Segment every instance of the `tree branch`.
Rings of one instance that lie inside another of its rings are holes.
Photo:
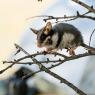
[[[95,13],[95,8],[94,10],[93,6],[90,6],[79,0],[71,0],[74,1],[76,3],[77,3],[82,6],[89,10],[90,11],[94,13]]]
[[[71,83],[69,82],[65,79],[54,73],[48,69],[40,63],[35,59],[31,59],[35,62],[35,64],[39,65],[40,70],[44,71],[53,77],[59,80],[60,80],[61,83],[64,83],[70,87],[77,93],[80,95],[88,95],[86,94],[75,86]]]
[[[64,19],[66,20],[64,21],[69,21],[78,19],[79,18],[85,18],[93,20],[95,20],[95,17],[83,15],[79,14],[80,15],[72,16],[66,16],[66,15],[63,17],[51,17],[53,18],[48,17],[44,19],[43,19],[46,23],[46,21],[55,19],[57,23],[59,21],[57,20]]]
[[[4,69],[0,71],[0,74],[4,73],[6,71],[14,65],[16,65],[14,63],[10,65]]]
[[[58,64],[54,65],[53,65],[47,69],[55,68],[54,67],[58,66],[67,61],[73,60],[84,57],[89,56],[95,55],[95,53],[93,52],[91,53],[86,53],[73,56],[69,57],[67,57],[64,59],[64,54],[62,57],[62,54],[57,53],[49,53],[52,54],[56,55],[55,54],[57,55],[58,54],[59,57],[60,55],[63,59],[62,61],[62,59],[56,60],[52,60],[42,61],[39,62],[43,63],[47,63],[56,62],[60,62]],[[40,55],[44,55],[44,53],[40,52],[38,53],[36,53],[31,55],[25,56],[14,61],[5,61],[2,63],[13,63],[4,69],[0,71],[0,75],[1,74],[16,64],[27,64],[31,65],[34,63],[32,62],[24,63],[19,61],[21,61],[25,59],[30,58],[33,56],[34,57]],[[29,76],[26,76],[26,78],[30,76],[32,75],[30,73]],[[48,52],[47,54],[49,54]]]
[[[95,53],[86,53],[74,56],[68,57],[69,56],[64,56],[63,54],[63,57],[60,53],[59,56],[61,55],[61,57],[65,58],[63,60],[59,60],[59,63],[55,65],[53,65],[47,68],[43,65],[37,60],[34,58],[34,57],[38,55],[41,54],[42,56],[42,53],[37,53],[35,54],[31,55],[27,52],[21,47],[19,45],[15,45],[19,48],[17,49],[21,49],[19,50],[22,51],[26,54],[28,55],[23,57],[19,59],[16,59],[18,60],[8,62],[8,63],[13,62],[15,64],[27,58],[31,58],[33,62],[31,63],[38,65],[40,69],[40,70],[30,74],[33,75],[39,72],[44,71],[57,79],[60,80],[61,83],[64,83],[70,87],[76,92],[80,95],[86,95],[86,94],[75,86],[71,83],[69,82],[65,79],[54,73],[49,70],[50,69],[55,67],[67,61],[79,58],[86,56],[93,55],[95,55]],[[31,77],[29,75],[29,73],[27,77],[25,76],[22,78],[25,79]],[[49,59],[48,62],[51,62]],[[32,55],[34,55],[36,55],[34,56]],[[6,61],[5,62],[6,64]]]
[[[91,13],[91,11],[86,12],[82,14],[81,14],[77,11],[76,15],[73,15],[69,16],[65,15],[61,17],[57,17],[46,15],[35,16],[33,17],[27,18],[27,20],[37,17],[43,17],[44,18],[43,21],[45,21],[45,22],[49,20],[56,20],[56,23],[61,21],[58,20],[70,21],[75,20],[79,18],[84,18],[92,20],[95,20],[95,17],[86,15],[89,13]]]
[[[8,62],[8,63],[12,63],[11,62],[15,64],[18,63],[23,60],[27,58],[31,58],[33,62],[31,63],[36,64],[39,66],[40,70],[33,73],[29,74],[28,75],[23,77],[23,79],[26,79],[30,77],[30,75],[33,75],[39,72],[44,71],[49,74],[58,79],[62,82],[64,83],[73,89],[79,94],[82,95],[86,95],[86,94],[72,84],[68,82],[68,81],[63,78],[62,78],[58,75],[50,71],[49,69],[53,68],[60,65],[61,64],[67,61],[73,60],[76,59],[87,56],[94,55],[95,55],[95,53],[90,52],[92,53],[86,53],[73,56],[69,57],[58,53],[50,53],[55,55],[59,54],[57,55],[60,56],[64,59],[60,60],[61,59],[57,60],[57,62],[60,62],[55,65],[53,65],[47,68],[40,63],[39,61],[34,58],[35,57],[38,55],[43,55],[41,54],[45,55],[48,53],[40,52],[42,53],[38,52],[36,53],[31,55],[27,52],[21,47],[19,45],[15,44],[15,45],[17,48],[18,49],[21,51],[22,51],[26,54],[28,55],[23,57],[19,59],[18,59],[13,62],[13,61]],[[46,62],[48,63],[52,61],[48,60]],[[56,60],[53,61],[55,62]],[[6,60],[5,63],[7,62]]]
[[[44,66],[38,61],[33,57],[31,57],[31,58],[35,65],[36,64],[39,66],[40,70],[44,71],[57,79],[60,80],[61,83],[64,83],[70,87],[76,92],[80,95],[86,95],[86,94],[75,86],[71,83],[69,82],[65,79],[56,74],[52,72]],[[20,47],[26,54],[27,52],[27,55],[31,55],[30,54]]]

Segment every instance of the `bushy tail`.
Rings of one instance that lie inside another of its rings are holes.
[[[95,48],[90,46],[83,43],[80,45],[82,46],[88,50],[95,51]]]

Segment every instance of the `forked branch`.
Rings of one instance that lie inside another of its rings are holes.
[[[53,72],[52,72],[49,70],[60,65],[67,61],[68,61],[84,57],[89,56],[95,55],[95,52],[88,52],[86,53],[73,56],[70,57],[59,53],[50,53],[38,52],[34,54],[30,54],[26,51],[20,46],[16,44],[15,43],[16,48],[20,51],[22,51],[27,55],[25,56],[13,61],[4,61],[4,63],[13,63],[8,67],[6,68],[10,68],[14,65],[17,64],[21,64],[21,63],[25,64],[29,64],[30,65],[35,64],[39,66],[39,70],[35,72],[31,73],[27,74],[29,75],[23,76],[23,79],[26,79],[40,72],[44,71],[57,79],[61,81],[60,82],[64,83],[70,87],[76,92],[80,95],[86,95],[86,94],[71,83],[69,82],[65,79],[61,77]],[[56,56],[60,56],[62,58],[58,60],[50,60],[48,57],[46,61],[39,61],[34,57],[42,55],[47,55],[47,54],[51,55],[51,54],[55,56],[56,58]],[[53,62],[57,63],[54,65],[49,66],[51,67],[46,67],[43,65],[41,64],[44,63],[55,63]],[[26,59],[29,58],[33,61],[29,62],[25,62],[27,63],[23,62],[25,63],[21,62]]]

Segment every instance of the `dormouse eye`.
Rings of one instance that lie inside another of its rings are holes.
[[[44,34],[41,35],[41,40],[44,40],[46,37],[46,35]]]

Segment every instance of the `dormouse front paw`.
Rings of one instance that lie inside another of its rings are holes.
[[[68,50],[69,54],[72,56],[76,55],[75,54],[75,51],[74,50],[76,49],[72,48]]]

